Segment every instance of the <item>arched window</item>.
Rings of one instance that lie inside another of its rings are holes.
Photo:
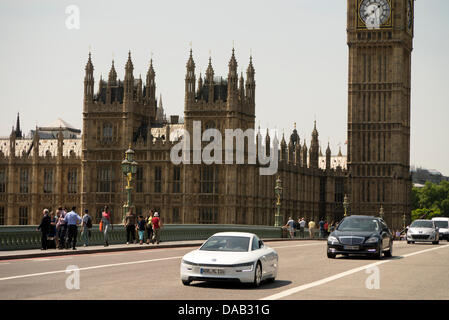
[[[111,143],[113,139],[113,128],[112,124],[108,123],[104,123],[103,125],[102,136],[102,142],[105,143]]]

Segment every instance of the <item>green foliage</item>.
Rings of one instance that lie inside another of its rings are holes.
[[[440,216],[449,217],[449,181],[443,181],[438,185],[427,181],[423,188],[418,188],[414,187],[412,191],[412,221],[419,218],[429,219]]]

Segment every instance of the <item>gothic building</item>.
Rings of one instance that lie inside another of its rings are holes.
[[[289,216],[316,220],[322,217],[335,221],[343,216],[342,204],[345,190],[345,159],[341,154],[333,157],[328,146],[325,157],[320,156],[318,133],[315,122],[309,149],[306,141],[301,142],[295,126],[288,143],[283,135],[280,145],[277,175],[265,176],[259,174],[260,164],[186,164],[174,165],[170,159],[170,150],[178,141],[180,128],[192,133],[194,121],[201,121],[202,129],[215,128],[222,132],[226,129],[255,129],[256,106],[255,101],[255,70],[251,56],[245,76],[237,74],[237,60],[232,49],[227,78],[215,76],[210,58],[205,77],[196,74],[192,50],[186,64],[184,121],[180,122],[176,115],[166,119],[161,102],[156,99],[156,74],[151,60],[145,81],[134,78],[131,52],[126,63],[124,80],[118,79],[113,61],[107,81],[100,79],[95,90],[94,69],[90,53],[85,69],[82,138],[67,139],[60,128],[56,138],[40,138],[38,127],[32,139],[25,139],[19,134],[20,126],[18,122],[9,139],[0,141],[0,224],[36,224],[44,207],[70,206],[75,205],[81,210],[88,209],[98,217],[102,207],[107,204],[112,208],[115,223],[122,221],[125,180],[120,168],[125,152],[131,144],[138,166],[134,181],[133,202],[137,213],[145,213],[150,207],[160,211],[166,223],[211,223],[273,225],[275,203],[274,186],[278,175],[283,182],[282,211],[285,218]],[[270,154],[272,137],[266,132],[263,148]],[[56,130],[46,127],[46,132]]]

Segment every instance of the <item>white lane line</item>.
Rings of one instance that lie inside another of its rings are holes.
[[[346,271],[323,279],[310,283],[292,288],[273,295],[268,296],[259,300],[275,300],[280,299],[285,297],[308,289],[314,287],[333,281],[358,272],[362,271],[366,269],[393,261],[397,259],[392,259],[390,260],[385,260],[374,263]],[[449,247],[449,245],[446,245],[437,247],[423,250],[400,256],[400,257],[405,258],[415,255],[425,253],[443,248]]]
[[[320,245],[326,242],[322,242],[318,243],[317,241],[317,243],[301,244],[297,245],[283,246],[276,247],[272,247],[270,248],[276,249],[285,248],[298,247],[311,246],[316,245]]]
[[[7,265],[11,263],[9,263],[0,263],[0,265]]]
[[[94,266],[90,267],[87,267],[76,269],[80,271],[85,270],[89,270],[102,268],[119,266],[137,264],[159,261],[160,261],[183,258],[181,257],[183,256],[179,256],[177,257],[173,257],[154,259],[129,262],[120,263],[103,265]],[[65,270],[57,270],[59,271],[54,271],[38,273],[21,275],[2,278],[0,278],[0,281],[10,280],[15,279],[31,277],[46,275],[61,273],[65,273],[67,271]]]

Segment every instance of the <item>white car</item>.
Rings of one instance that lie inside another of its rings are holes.
[[[431,218],[439,229],[440,240],[445,240],[449,241],[449,218],[447,217],[433,217],[435,218]]]
[[[277,275],[278,269],[278,255],[275,250],[265,245],[256,235],[251,233],[231,232],[214,233],[200,248],[186,254],[181,261],[180,272],[182,283],[187,286],[193,281],[238,281],[244,283],[250,283],[257,287],[263,280],[274,281]]]
[[[421,220],[415,220],[410,226],[407,232],[407,244],[418,242],[432,242],[432,244],[439,244],[439,233],[438,228],[435,223],[435,221],[429,220],[425,220],[419,219]]]

